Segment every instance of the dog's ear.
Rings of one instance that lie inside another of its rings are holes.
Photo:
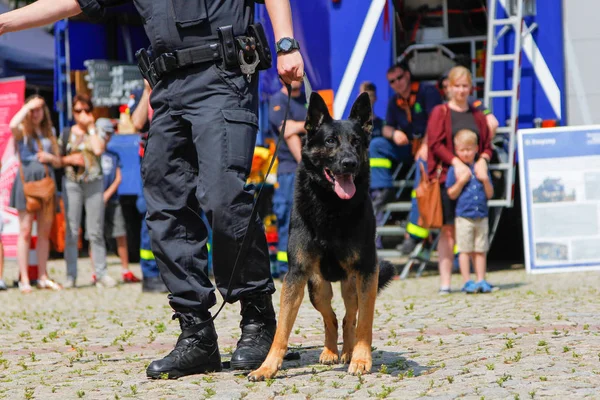
[[[323,99],[317,92],[313,92],[310,97],[306,120],[305,125],[305,129],[309,134],[315,131],[324,123],[331,122],[332,120],[327,107]]]
[[[369,95],[364,91],[356,100],[353,105],[350,114],[349,119],[358,122],[367,135],[371,134],[373,128],[372,115],[372,108]]]

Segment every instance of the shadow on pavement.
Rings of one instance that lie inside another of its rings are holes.
[[[323,348],[311,348],[307,350],[301,349],[293,349],[291,354],[295,353],[301,355],[299,360],[294,354],[291,361],[287,355],[285,359],[281,370],[275,378],[283,378],[307,376],[322,373],[331,372],[342,373],[347,372],[348,364],[342,364],[324,365],[319,363],[319,357]],[[426,374],[436,366],[424,366],[404,356],[408,356],[410,352],[393,352],[378,350],[373,351],[373,365],[371,370],[371,374],[382,373],[394,375],[415,376]]]

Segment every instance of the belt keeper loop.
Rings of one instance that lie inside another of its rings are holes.
[[[185,52],[175,51],[176,59],[178,65],[181,66],[185,66],[193,63],[190,52]]]
[[[172,53],[164,53],[161,57],[161,62],[164,66],[164,72],[167,73],[172,71],[178,68],[178,61],[176,55]]]

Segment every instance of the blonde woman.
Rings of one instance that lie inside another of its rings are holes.
[[[442,167],[439,176],[440,184],[444,187],[449,167],[453,165],[455,174],[457,179],[464,179],[472,174],[471,169],[456,156],[453,141],[454,136],[460,129],[469,129],[478,135],[477,160],[474,165],[474,172],[476,177],[481,180],[488,177],[488,164],[492,157],[491,136],[484,113],[470,105],[468,100],[472,89],[472,79],[470,71],[466,67],[458,66],[451,69],[448,75],[450,96],[448,103],[436,106],[429,119],[427,131],[428,159],[427,164],[429,177],[434,177],[438,175],[438,167]],[[443,224],[438,245],[439,260],[440,284],[439,294],[444,295],[450,293],[450,285],[453,260],[453,250],[455,239],[454,223],[456,202],[450,199],[446,190],[442,190]],[[485,292],[493,290],[485,285],[476,289]]]
[[[20,169],[15,178],[11,195],[10,205],[18,210],[20,228],[17,243],[17,259],[20,273],[19,288],[22,293],[28,293],[32,290],[28,273],[28,263],[32,228],[34,219],[36,215],[26,210],[26,202],[22,181],[33,181],[43,179],[48,173],[54,180],[54,168],[61,168],[61,161],[48,106],[40,95],[34,95],[27,99],[24,106],[15,114],[10,123],[10,127],[21,163]],[[61,286],[48,277],[46,266],[49,254],[49,236],[53,220],[52,214],[37,212],[37,245],[38,276],[37,287],[43,289],[60,290]]]

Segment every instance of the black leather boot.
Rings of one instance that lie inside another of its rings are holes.
[[[175,347],[167,356],[162,359],[153,361],[147,368],[147,376],[154,379],[166,377],[170,379],[176,379],[184,376],[208,372],[218,372],[222,370],[221,359],[217,342],[218,337],[212,322],[197,331],[198,324],[204,320],[210,318],[210,314],[206,317],[200,317],[189,314],[175,313],[172,319],[179,318],[182,333],[179,337]]]
[[[233,354],[231,360],[231,369],[255,369],[259,367],[265,359],[270,349],[275,334],[276,326],[275,314],[272,303],[271,295],[261,294],[262,295],[249,296],[240,300],[242,320],[240,326],[242,333],[241,337]]]

